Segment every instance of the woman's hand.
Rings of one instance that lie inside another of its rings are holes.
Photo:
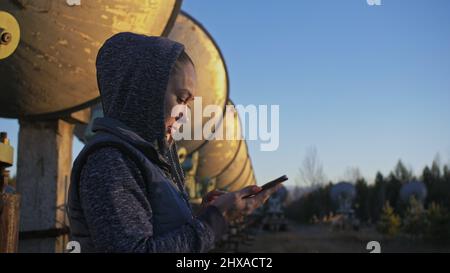
[[[282,185],[277,185],[279,186],[274,187],[252,197],[244,199],[242,198],[245,196],[257,193],[262,189],[257,186],[249,186],[241,190],[234,192],[227,193],[216,196],[214,200],[209,203],[215,206],[220,210],[227,221],[230,222],[238,218],[249,215],[256,209],[264,204],[270,196],[279,189]]]
[[[209,192],[203,197],[201,205],[201,210],[203,210],[208,206],[220,196],[227,193],[228,192],[217,190],[216,189],[214,190]]]

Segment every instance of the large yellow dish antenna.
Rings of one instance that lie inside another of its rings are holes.
[[[94,104],[98,101],[99,95],[96,78],[95,63],[98,51],[104,41],[116,33],[126,31],[156,36],[165,35],[169,32],[179,11],[181,1],[175,0],[17,0],[0,0],[0,10],[10,13],[18,22],[21,28],[20,43],[14,54],[0,61],[0,117],[19,118],[23,117],[44,118],[53,118],[82,109]]]

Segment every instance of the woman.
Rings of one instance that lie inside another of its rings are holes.
[[[97,78],[105,117],[94,120],[93,126],[96,136],[88,142],[75,161],[73,167],[69,192],[69,215],[72,239],[80,243],[82,252],[204,252],[210,250],[226,231],[228,222],[250,213],[265,202],[276,189],[259,194],[255,198],[241,199],[246,195],[258,192],[260,188],[254,185],[237,192],[227,193],[213,192],[208,194],[201,215],[193,215],[184,187],[184,177],[178,159],[172,135],[178,124],[177,120],[183,117],[183,111],[172,113],[172,109],[179,109],[195,97],[196,76],[193,63],[184,51],[183,45],[161,37],[151,37],[129,33],[120,33],[107,40],[97,55]]]

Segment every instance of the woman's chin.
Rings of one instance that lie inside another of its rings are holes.
[[[166,141],[170,146],[174,141],[174,140],[172,136],[172,134],[168,133],[166,136]]]

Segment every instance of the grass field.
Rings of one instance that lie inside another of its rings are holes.
[[[251,246],[244,246],[239,249],[240,252],[282,252],[305,253],[367,253],[366,246],[369,241],[378,241],[381,246],[381,252],[396,253],[427,253],[450,252],[450,246],[445,246],[427,243],[420,240],[414,240],[401,235],[394,238],[386,238],[381,235],[373,228],[366,227],[356,231],[351,230],[343,231],[334,231],[327,225],[301,225],[290,223],[288,231],[282,232],[271,232],[263,231],[256,235],[255,240]]]

